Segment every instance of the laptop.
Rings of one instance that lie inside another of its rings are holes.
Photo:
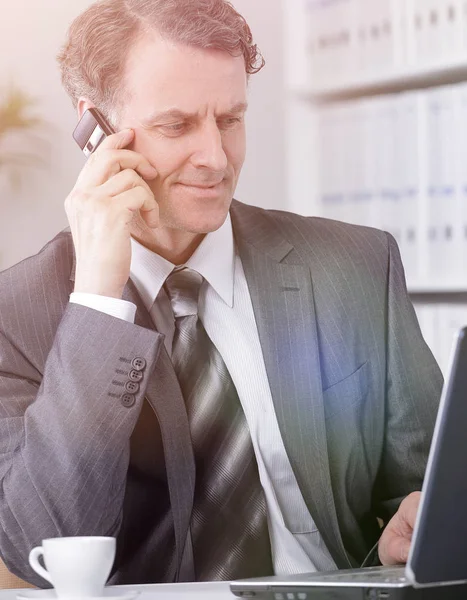
[[[458,332],[452,350],[450,365],[442,393],[422,491],[421,501],[414,529],[411,548],[406,566],[363,568],[287,576],[268,577],[232,582],[231,590],[235,596],[257,600],[308,600],[321,599],[328,600],[405,600],[410,599],[436,600],[467,599],[467,326]]]

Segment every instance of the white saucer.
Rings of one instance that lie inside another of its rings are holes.
[[[104,589],[104,593],[103,596],[97,597],[93,597],[92,600],[132,600],[140,594],[140,591],[135,590],[121,589],[110,587]],[[17,593],[16,600],[59,600],[54,589],[47,589],[45,590],[25,590]],[[85,600],[80,598],[75,600]]]

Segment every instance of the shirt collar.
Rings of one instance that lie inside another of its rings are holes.
[[[215,290],[228,306],[233,307],[234,276],[235,270],[235,255],[232,226],[229,213],[224,224],[217,230],[206,235],[197,249],[187,262],[186,266],[199,272],[203,277]],[[172,263],[142,245],[132,238],[131,240],[132,252],[130,275],[147,309],[150,310],[166,279],[175,267]]]

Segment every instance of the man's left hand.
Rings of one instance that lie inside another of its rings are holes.
[[[400,505],[399,509],[390,521],[384,531],[379,542],[378,551],[380,560],[383,565],[405,564],[407,562],[412,536],[421,495],[421,492],[414,492],[405,498]]]

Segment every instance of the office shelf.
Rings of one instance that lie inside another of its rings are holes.
[[[435,295],[440,294],[459,295],[463,294],[467,295],[467,282],[428,282],[418,282],[408,283],[408,290],[410,295]]]
[[[343,81],[337,84],[333,84],[314,86],[295,86],[290,90],[299,96],[319,103],[328,102],[380,94],[386,94],[415,89],[421,89],[465,81],[467,77],[467,57],[463,57],[458,60],[449,63],[437,64],[421,67],[411,67],[401,71],[366,77],[354,80]]]

